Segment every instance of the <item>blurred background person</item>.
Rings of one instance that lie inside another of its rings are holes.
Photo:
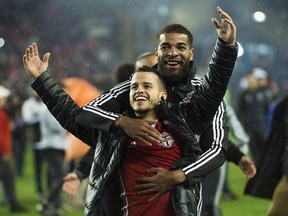
[[[229,141],[227,152],[226,154],[228,162],[232,162],[241,169],[244,174],[246,179],[253,178],[256,173],[256,168],[253,162],[250,157],[245,155],[248,153],[249,148],[248,146],[249,138],[238,119],[234,110],[230,104],[230,94],[228,90],[225,95],[224,99],[226,106],[227,120],[230,128],[228,136],[228,143]],[[231,190],[228,178],[228,165],[226,161],[221,167],[210,173],[202,180],[203,188],[203,192],[204,216],[222,216],[221,203],[221,196],[226,200],[236,200],[237,198],[233,191]]]
[[[45,207],[42,212],[44,215],[59,216],[63,215],[61,208],[62,200],[60,196],[61,194],[62,179],[65,173],[64,165],[65,159],[65,152],[67,148],[67,131],[62,127],[45,106],[43,106],[41,112],[40,110],[41,115],[40,120],[40,126],[41,138],[38,144],[38,149],[40,149],[40,155],[44,162],[46,162],[47,173],[46,177],[47,177],[48,196],[44,196]]]
[[[233,107],[233,101],[232,94],[230,89],[227,89],[224,99],[226,105],[226,109],[228,124],[229,128],[230,128],[228,136],[228,139],[230,143],[238,147],[241,153],[245,155],[249,155],[249,143],[250,139],[238,118],[236,113]],[[233,200],[237,199],[237,197],[230,187],[228,176],[229,172],[229,167],[227,164],[226,169],[226,171],[223,188],[223,193],[222,195],[223,199],[230,201]],[[239,155],[234,162],[237,166],[240,156],[240,155]]]
[[[21,110],[23,102],[23,101],[19,94],[17,93],[13,93],[12,92],[11,97],[7,98],[11,100],[8,101],[9,105],[9,110],[8,110],[12,123],[13,127],[12,128],[12,146],[15,165],[16,171],[17,176],[22,177],[24,176],[25,163],[26,143],[26,139],[25,132],[26,130],[24,121],[22,117]]]
[[[41,155],[41,151],[39,148],[39,143],[41,138],[40,125],[41,115],[41,111],[45,105],[43,103],[36,93],[35,91],[31,92],[30,90],[30,95],[28,99],[25,100],[22,106],[21,111],[22,117],[26,127],[26,134],[31,142],[32,148],[33,148],[34,160],[34,181],[36,193],[36,197],[40,199],[42,199],[43,195],[42,179],[43,165],[42,167],[43,161],[43,159]]]
[[[258,168],[258,172],[255,177],[248,182],[245,188],[245,194],[267,199],[271,200],[267,215],[272,216],[284,216],[288,215],[288,208],[287,204],[288,196],[288,96],[286,95],[277,105],[275,108],[272,119],[271,130],[267,139],[265,143],[265,153],[262,161]]]
[[[12,155],[12,136],[11,131],[12,123],[11,121],[6,110],[10,108],[6,107],[7,103],[7,98],[10,94],[10,90],[1,85],[0,86],[0,178],[3,184],[5,195],[9,204],[10,208],[10,212],[24,212],[27,210],[20,205],[16,197],[15,180],[13,170],[11,165]]]
[[[135,70],[135,65],[133,63],[127,62],[123,62],[125,63],[121,63],[114,68],[112,72],[112,78],[115,84],[121,83],[129,79],[132,74],[133,74]]]
[[[259,85],[257,80],[259,76],[256,78],[255,74],[252,69],[251,71],[246,72],[245,77],[247,84],[246,89],[243,90],[240,95],[237,107],[237,115],[245,130],[250,138],[249,146],[251,153],[253,159],[257,167],[260,162],[263,155],[265,135],[265,126],[267,114],[268,106],[266,100],[262,94],[259,90]],[[260,71],[261,75],[263,76],[264,71]]]

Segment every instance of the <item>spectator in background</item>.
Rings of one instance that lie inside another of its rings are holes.
[[[146,52],[142,54],[137,57],[135,64],[135,68],[136,70],[144,65],[151,66],[153,66],[157,64],[157,57],[155,53],[151,52]]]
[[[12,146],[11,121],[6,110],[7,101],[7,97],[10,95],[10,91],[4,87],[0,85],[0,178],[2,181],[7,199],[9,203],[11,212],[23,212],[27,210],[21,206],[17,200],[16,196],[15,185],[15,180],[14,175],[11,164]]]
[[[267,215],[272,216],[284,216],[288,215],[288,207],[287,203],[288,197],[288,96],[287,96],[279,102],[275,108],[274,114],[272,119],[271,130],[267,139],[265,143],[265,154],[263,159],[258,167],[258,172],[254,178],[250,180],[246,186],[245,190],[245,194],[263,198],[271,199],[270,207]]]
[[[226,105],[227,121],[230,128],[228,138],[228,147],[226,155],[228,162],[232,162],[241,169],[244,174],[246,179],[253,178],[256,173],[256,168],[253,162],[249,157],[244,154],[248,154],[248,144],[249,138],[242,127],[233,109],[228,102],[229,100],[227,94],[227,90],[224,99]],[[228,167],[226,161],[221,167],[210,173],[202,180],[203,186],[203,201],[205,209],[204,210],[204,216],[220,216],[222,215],[220,202],[222,194],[225,199],[236,199],[236,195],[233,193],[229,187],[228,180]]]
[[[36,195],[38,198],[42,198],[43,193],[42,182],[42,171],[43,167],[42,166],[43,160],[41,155],[41,151],[38,146],[41,138],[40,126],[41,110],[43,110],[43,106],[45,106],[41,100],[35,92],[33,91],[28,99],[24,101],[23,105],[22,106],[21,113],[26,126],[27,131],[26,132],[32,142],[34,154],[34,167],[35,183]]]
[[[258,79],[266,75],[266,71],[262,70],[261,71],[257,70],[252,70],[247,72],[245,76],[247,84],[247,88],[243,90],[239,97],[237,109],[237,115],[245,130],[250,138],[249,147],[251,154],[256,166],[260,164],[262,156],[264,151],[265,129],[268,107],[267,99],[263,94],[262,90],[260,90],[259,85]]]
[[[46,214],[56,216],[62,215],[61,208],[61,200],[60,196],[61,192],[62,179],[65,173],[64,168],[65,151],[67,147],[67,139],[66,141],[67,132],[57,121],[52,115],[49,111],[46,106],[42,106],[41,114],[40,127],[41,137],[40,141],[38,145],[43,162],[47,162],[47,173],[48,193],[48,197],[46,205],[48,207],[43,210],[44,215]]]
[[[118,65],[113,69],[112,73],[112,77],[114,81],[115,84],[118,84],[123,82],[129,79],[132,73],[134,73],[135,69],[135,65],[132,63],[126,62]]]
[[[229,142],[234,145],[245,155],[249,154],[249,143],[250,139],[248,135],[244,129],[236,114],[236,113],[232,105],[231,91],[228,89],[225,94],[224,99],[226,105],[226,109],[228,124],[230,128],[229,132],[228,137]],[[229,168],[227,164],[226,169],[226,173],[223,188],[223,198],[226,200],[233,200],[237,199],[237,197],[233,191],[231,190],[228,178],[228,176]],[[235,164],[238,165],[238,162]],[[254,164],[253,165],[256,171]]]
[[[24,157],[25,159],[26,146],[25,125],[25,124],[22,117],[21,110],[23,102],[21,98],[18,94],[14,94],[10,96],[9,107],[9,115],[13,124],[12,131],[12,142],[13,152],[15,163],[17,174],[20,177],[22,177],[24,173],[25,162]]]
[[[268,72],[261,68],[253,68],[252,72],[256,79],[258,87],[257,92],[257,97],[262,99],[263,103],[266,108],[265,129],[264,134],[265,132],[265,138],[266,138],[270,130],[271,121],[273,113],[275,106],[279,101],[279,89],[277,84],[269,78],[269,76]]]

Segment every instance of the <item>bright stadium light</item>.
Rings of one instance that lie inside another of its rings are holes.
[[[266,14],[260,11],[258,11],[252,14],[252,18],[255,22],[262,23],[266,21]]]
[[[0,48],[4,46],[5,42],[6,41],[2,38],[0,38]]]

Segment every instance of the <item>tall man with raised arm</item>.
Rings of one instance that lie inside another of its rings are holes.
[[[235,41],[236,33],[236,28],[231,18],[219,6],[217,9],[222,19],[222,25],[214,18],[213,18],[219,37],[209,66],[209,70],[201,85],[201,80],[193,79],[195,71],[193,61],[192,34],[184,27],[177,24],[167,26],[159,32],[157,53],[160,71],[168,83],[168,104],[174,104],[180,101],[187,102],[191,101],[191,112],[186,114],[182,120],[191,119],[188,124],[192,131],[207,139],[209,136],[203,136],[203,132],[206,128],[206,124],[210,123],[219,105],[218,112],[214,118],[213,123],[217,125],[213,129],[215,141],[207,142],[213,145],[207,147],[207,151],[199,157],[195,163],[188,164],[183,160],[180,172],[178,168],[176,176],[174,171],[156,168],[151,169],[156,175],[150,178],[141,178],[137,180],[140,182],[150,182],[137,188],[141,190],[140,194],[151,193],[156,193],[152,200],[169,190],[175,185],[188,181],[192,185],[199,180],[209,172],[220,166],[225,160],[225,142],[223,143],[225,136],[225,128],[222,121],[224,107],[222,103],[219,107],[225,93],[234,65],[237,55],[237,45]],[[64,93],[58,94],[59,89],[54,90],[55,83],[51,83],[51,78],[48,73],[43,73],[47,68],[50,53],[44,55],[43,61],[40,60],[36,44],[32,44],[26,51],[24,58],[24,65],[29,74],[36,79],[33,86],[45,102],[52,113],[61,121],[63,126],[77,135],[89,144],[93,141],[91,136],[85,136],[80,132],[93,131],[93,127],[108,132],[113,132],[117,126],[123,129],[131,138],[136,140],[138,144],[150,146],[153,143],[162,141],[161,134],[155,129],[151,125],[154,121],[144,121],[140,119],[133,119],[99,109],[99,105],[110,111],[114,111],[121,113],[129,108],[128,98],[130,82],[125,82],[117,86],[113,89],[87,105],[80,111],[75,104],[68,109],[76,108],[76,111],[71,112],[63,111],[59,109],[60,104],[65,105],[67,101],[67,94],[64,98]],[[91,187],[99,185],[91,183]],[[91,209],[88,209],[88,215],[90,215]],[[99,156],[97,149],[95,156]],[[51,87],[47,87],[50,83]],[[60,111],[62,115],[58,115]]]
[[[208,85],[215,87],[219,84],[227,85],[232,72],[237,55],[236,28],[230,16],[217,6],[217,11],[222,19],[221,25],[214,17],[212,20],[216,28],[219,37],[216,43],[212,57],[209,65],[208,72],[203,80],[195,77],[196,69],[193,59],[193,54],[194,50],[192,46],[193,38],[192,34],[184,27],[180,25],[169,25],[160,30],[157,36],[157,44],[156,53],[158,60],[158,68],[168,84],[168,89],[169,95],[168,100],[171,104],[177,101],[189,101],[194,92],[201,91],[203,86]],[[98,98],[86,105],[76,119],[77,123],[90,127],[94,127],[106,131],[112,130],[116,127],[120,127],[131,137],[147,145],[151,142],[161,141],[161,135],[151,126],[152,122],[128,118],[119,114],[128,106],[129,81],[118,85]],[[198,181],[212,171],[224,164],[227,145],[227,134],[228,128],[226,124],[225,107],[222,102],[209,128],[203,128],[195,133],[201,135],[201,147],[204,151],[201,157],[194,163],[190,164],[182,169],[189,183],[192,184]],[[152,178],[141,178],[136,180],[142,185],[138,185],[139,194],[144,194],[149,193],[157,195],[165,192],[169,177],[169,172],[164,173],[154,168],[155,176]],[[201,112],[197,115],[203,117],[201,122],[198,122],[200,127],[205,121],[209,121],[211,113]],[[224,93],[226,88],[222,86],[220,92]],[[200,103],[194,105],[205,108]],[[207,95],[207,97],[215,97],[215,95]]]

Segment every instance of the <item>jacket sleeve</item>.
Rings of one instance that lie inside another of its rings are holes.
[[[214,117],[212,122],[208,126],[204,132],[200,136],[200,146],[203,153],[201,155],[195,162],[183,168],[182,169],[186,176],[190,185],[194,184],[194,183],[199,181],[209,173],[220,167],[225,162],[226,158],[226,154],[228,143],[228,133],[229,127],[228,129],[227,123],[224,103],[221,103]]]
[[[219,106],[222,102],[227,89],[230,78],[232,74],[237,57],[238,49],[238,45],[231,46],[225,42],[220,39],[218,39],[214,48],[211,60],[209,64],[208,71],[205,75],[203,80],[201,84],[199,84],[199,78],[192,79],[192,85],[196,86],[196,92],[192,95],[191,102],[187,104],[187,105],[191,111],[195,110],[195,112],[187,112],[187,118],[190,119],[191,127],[196,133],[201,134],[206,127],[208,123],[210,123],[214,116],[217,111],[220,115]]]
[[[223,99],[227,89],[230,77],[231,77],[237,56],[238,50],[237,44],[234,46],[229,45],[219,38],[214,48],[211,60],[209,64],[208,72],[206,73],[202,84],[198,86],[195,94],[193,94],[191,107],[195,107],[195,103],[198,108],[199,118],[196,122],[197,129],[200,133],[200,146],[203,152],[199,158],[193,163],[183,168],[182,169],[187,177],[189,184],[192,184],[198,181],[209,173],[221,166],[226,161],[226,153],[228,145],[228,133],[229,129],[227,125],[227,119],[225,105]],[[190,117],[188,111],[188,118],[190,120],[192,128],[195,123],[195,117],[191,116],[193,113],[191,112]],[[192,83],[195,87],[195,84],[192,79]]]
[[[117,85],[109,91],[107,91],[84,106],[81,111],[77,114],[76,118],[76,122],[86,127],[98,129],[103,131],[108,132],[113,126],[114,121],[121,115],[117,113],[122,113],[130,108],[129,102],[129,97],[130,79]]]
[[[226,157],[227,155],[227,160],[228,162],[232,162],[236,165],[238,166],[239,164],[239,162],[242,156],[244,156],[244,153],[241,152],[239,148],[229,141],[228,142],[228,147]]]
[[[57,84],[47,72],[44,72],[33,82],[31,86],[35,90],[47,107],[51,113],[57,120],[61,125],[64,128],[78,138],[90,146],[94,148],[96,144],[96,137],[99,131],[90,129],[86,127],[79,125],[75,120],[76,115],[81,109],[73,100],[62,88],[61,86]]]

